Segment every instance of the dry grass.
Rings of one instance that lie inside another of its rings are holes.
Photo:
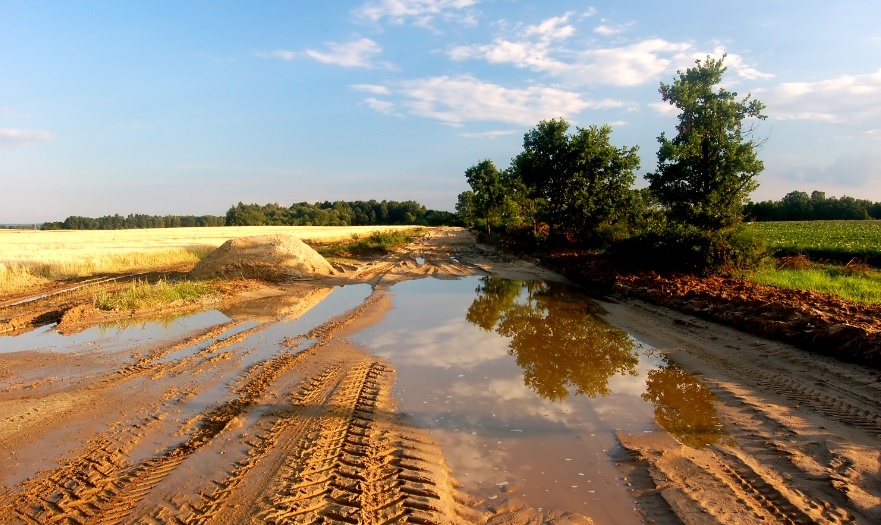
[[[223,227],[126,230],[68,231],[0,230],[0,296],[23,292],[41,287],[55,280],[109,273],[124,273],[164,268],[179,264],[196,262],[229,239],[249,236],[282,233],[293,235],[310,244],[319,244],[351,239],[353,234],[366,235],[372,232],[413,228],[407,226],[331,227],[263,226],[259,227]]]

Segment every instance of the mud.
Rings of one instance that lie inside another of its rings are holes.
[[[549,281],[564,279],[531,263],[474,243],[472,235],[458,229],[435,229],[419,241],[384,259],[335,268],[337,274],[307,283],[269,285],[252,281],[221,285],[216,306],[226,314],[208,324],[184,324],[157,337],[147,333],[115,345],[113,329],[93,337],[90,325],[114,320],[91,315],[86,307],[69,314],[80,345],[66,352],[47,350],[6,351],[14,337],[0,337],[0,523],[565,523],[625,523],[633,516],[646,523],[876,523],[881,521],[881,378],[877,370],[811,353],[630,297],[583,305],[655,352],[667,363],[648,372],[641,393],[658,424],[649,433],[614,424],[608,437],[608,470],[598,482],[612,481],[634,499],[633,514],[604,514],[601,506],[540,508],[515,492],[476,490],[465,481],[467,471],[441,443],[443,436],[401,407],[411,401],[394,386],[406,384],[407,369],[362,340],[394,310],[392,285],[424,277],[451,279],[475,275]],[[27,297],[3,298],[0,317],[20,332],[55,322],[71,309],[88,302],[89,291],[118,285],[112,280],[29,301]],[[563,388],[572,396],[578,384],[603,399],[602,385],[591,381],[594,366],[579,370]],[[486,309],[473,311],[474,322],[503,331],[504,314],[489,324]],[[554,331],[586,322],[577,308]],[[114,321],[147,317],[157,312],[128,312]],[[539,372],[541,363],[518,349],[517,354]],[[505,305],[513,323],[521,301]],[[613,355],[619,344],[606,345],[600,355]],[[536,319],[533,330],[553,326]],[[536,440],[531,448],[556,446]],[[587,329],[585,339],[606,328]]]

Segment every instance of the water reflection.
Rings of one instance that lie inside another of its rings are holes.
[[[683,443],[694,448],[702,448],[722,440],[726,435],[715,407],[715,396],[711,391],[692,375],[671,366],[648,371],[646,382],[647,390],[641,397],[655,406],[655,419],[664,428]]]
[[[468,309],[465,319],[487,331],[493,331],[511,340],[507,350],[522,370],[524,383],[543,398],[555,401],[566,400],[572,387],[576,393],[592,397],[609,395],[608,379],[616,374],[636,375],[635,368],[639,360],[634,343],[627,333],[610,325],[593,315],[592,305],[587,298],[579,297],[561,285],[537,281],[513,281],[490,276],[482,278],[476,290],[477,297]]]

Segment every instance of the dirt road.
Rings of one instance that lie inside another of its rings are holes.
[[[395,282],[432,275],[437,277],[489,274],[518,279],[561,279],[529,263],[475,244],[468,232],[442,228],[385,260],[342,268],[344,272],[327,279],[247,292],[255,300],[229,308],[229,322],[175,331],[174,335],[85,352],[0,352],[0,523],[492,523],[591,523],[590,518],[559,509],[548,513],[515,500],[478,500],[462,491],[432,437],[398,412],[391,393],[396,374],[391,364],[353,343],[349,336],[376,323],[391,306],[388,289]],[[604,302],[607,320],[670,356],[683,370],[696,373],[712,394],[727,438],[700,448],[684,445],[666,433],[618,436],[626,451],[615,458],[647,523],[881,523],[881,375],[876,371],[827,359],[636,301]],[[361,284],[366,292],[349,296],[342,314],[307,327],[303,315],[339,284]],[[11,317],[39,319],[71,299],[63,294],[17,306]]]

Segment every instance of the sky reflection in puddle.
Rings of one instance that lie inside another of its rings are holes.
[[[211,310],[181,315],[177,314],[154,319],[125,319],[96,325],[76,334],[64,335],[53,330],[55,325],[48,325],[19,335],[0,337],[0,353],[8,353],[22,351],[78,352],[99,350],[106,351],[114,351],[153,340],[167,337],[171,334],[204,328],[228,321],[229,317],[216,310]]]
[[[587,514],[599,522],[640,523],[624,481],[609,456],[618,446],[613,432],[641,433],[659,430],[654,420],[655,406],[649,401],[666,402],[665,379],[670,379],[664,360],[594,315],[595,304],[569,287],[555,283],[511,281],[492,277],[474,277],[455,281],[428,279],[398,283],[392,289],[395,307],[382,322],[355,336],[364,346],[391,360],[399,372],[395,393],[401,411],[413,419],[415,425],[428,429],[439,443],[455,475],[469,492],[494,499],[508,492],[523,496],[531,506],[547,509],[562,508]],[[646,384],[650,377],[657,388],[647,395]]]

